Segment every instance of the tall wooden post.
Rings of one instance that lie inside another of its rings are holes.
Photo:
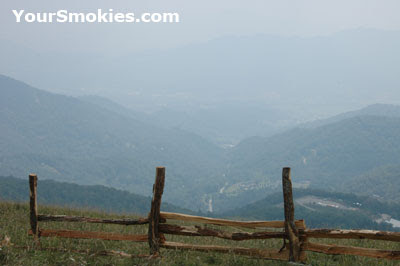
[[[161,235],[159,231],[161,201],[164,187],[165,179],[165,167],[156,167],[156,173],[155,182],[153,186],[153,196],[151,204],[151,209],[149,215],[149,223],[148,238],[150,249],[150,254],[158,257],[160,247],[161,239]]]
[[[37,199],[37,175],[33,174],[30,174],[29,177],[30,197],[30,220],[31,230],[34,237],[35,241],[38,241],[39,237],[38,220]]]
[[[291,172],[291,168],[285,167],[287,168],[283,168],[282,177],[282,182],[284,203],[285,225],[285,232],[289,241],[289,260],[295,262],[300,261],[300,251],[299,234],[297,229],[295,225],[294,210],[293,196],[292,191]]]

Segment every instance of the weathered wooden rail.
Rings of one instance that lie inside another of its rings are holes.
[[[131,225],[138,225],[147,224],[148,222],[148,218],[130,219],[100,219],[96,218],[80,217],[75,216],[57,215],[38,215],[37,218],[38,221],[48,222],[52,221],[67,222],[78,222],[97,223],[110,224]]]
[[[82,217],[77,216],[55,215],[46,215],[38,214],[37,201],[37,176],[33,174],[29,175],[30,193],[30,222],[31,228],[28,232],[28,234],[33,235],[36,242],[38,242],[41,237],[56,237],[69,238],[90,239],[113,240],[123,240],[137,242],[148,242],[148,235],[133,235],[113,233],[86,231],[62,230],[51,230],[39,228],[39,222],[77,222],[96,223],[107,224],[130,225],[138,225],[149,224],[149,218],[129,219],[106,219]]]
[[[34,236],[34,241],[39,242],[41,237],[54,237],[111,240],[123,240],[137,242],[148,242],[151,256],[159,257],[161,248],[180,250],[188,250],[237,254],[257,258],[298,262],[303,262],[307,260],[306,251],[335,255],[348,255],[363,256],[382,259],[400,260],[400,251],[382,250],[376,249],[315,243],[309,242],[309,238],[340,239],[367,239],[400,242],[400,233],[368,230],[311,229],[306,228],[305,220],[295,220],[290,168],[283,168],[282,179],[285,221],[238,221],[197,216],[160,211],[165,181],[165,167],[157,167],[150,212],[147,217],[135,219],[106,219],[59,215],[48,215],[38,214],[37,203],[37,176],[33,174],[29,175],[30,193],[30,227],[29,234]],[[39,228],[39,222],[78,222],[125,225],[127,226],[148,224],[148,233],[141,235],[132,235],[115,233],[63,230],[51,230]],[[283,239],[285,245],[280,249],[263,249],[209,245],[198,245],[167,241],[164,235],[176,235],[192,237],[211,237],[235,241],[270,239]],[[227,227],[254,229],[273,229],[272,231],[250,232],[232,232],[199,225],[186,225],[167,223],[171,220]]]

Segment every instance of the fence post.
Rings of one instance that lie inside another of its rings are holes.
[[[296,262],[300,260],[300,251],[299,234],[297,229],[295,225],[294,212],[294,207],[292,190],[291,175],[291,169],[285,166],[282,173],[282,182],[284,203],[285,225],[285,232],[289,241],[289,261]]]
[[[37,199],[37,175],[35,174],[30,174],[29,177],[30,197],[30,220],[31,230],[35,241],[38,241],[39,237],[38,220]]]
[[[307,255],[305,249],[304,251],[304,246],[307,244],[308,240],[307,236],[306,235],[302,235],[300,234],[299,236],[300,246],[300,250],[299,259],[301,262],[305,262],[307,259]],[[306,224],[304,220],[304,226],[303,230],[306,230]],[[298,232],[300,233],[302,232]]]
[[[165,179],[165,167],[156,167],[156,173],[155,182],[153,186],[153,196],[151,204],[151,209],[149,215],[149,223],[148,238],[150,249],[150,254],[158,257],[160,248],[161,236],[159,230],[160,217],[160,213],[161,201],[164,187]]]

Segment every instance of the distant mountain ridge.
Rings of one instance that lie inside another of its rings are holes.
[[[101,184],[125,189],[145,195],[150,195],[156,166],[163,165],[167,167],[166,198],[171,201],[180,202],[187,195],[201,194],[197,188],[210,186],[205,182],[198,182],[218,173],[223,150],[199,136],[181,130],[161,128],[77,99],[36,89],[24,83],[0,75],[0,123],[1,127],[0,150],[0,172],[4,175],[24,176],[31,171],[36,173],[42,178],[73,182],[81,184]],[[188,204],[196,209],[200,208],[198,199],[192,202],[182,201],[182,205]],[[185,178],[189,172],[191,178]]]
[[[348,119],[314,128],[296,128],[269,138],[254,138],[244,141],[233,150],[231,158],[231,165],[235,165],[235,169],[263,169],[267,171],[268,167],[278,162],[284,165],[291,165],[296,171],[296,175],[315,181],[309,176],[311,167],[314,172],[313,176],[322,174],[328,169],[333,170],[342,177],[359,172],[362,166],[370,169],[377,165],[400,162],[400,158],[396,157],[400,152],[400,117],[366,116],[357,116]],[[242,177],[231,169],[233,176]],[[329,165],[329,159],[334,160]],[[339,161],[343,165],[336,165]]]
[[[353,185],[354,189],[348,187],[347,191],[362,192],[353,180],[379,167],[391,164],[400,166],[400,117],[376,116],[366,115],[368,116],[356,116],[317,127],[291,129],[271,137],[255,137],[243,141],[229,152],[228,167],[225,173],[225,183],[220,193],[215,193],[213,200],[216,206],[238,206],[244,202],[254,201],[263,197],[267,194],[281,189],[281,170],[283,166],[290,166],[293,170],[293,180],[296,187],[308,187],[339,191],[344,187]],[[387,187],[394,199],[400,192],[400,186],[390,181],[374,176],[378,181],[374,184],[380,183],[380,189]],[[388,193],[379,193],[389,198]]]
[[[75,98],[46,92],[10,78],[0,75],[0,175],[24,176],[31,171],[37,173],[42,178],[88,185],[100,184],[126,190],[146,196],[150,195],[156,166],[163,165],[167,167],[167,178],[164,198],[173,204],[194,210],[212,210],[216,213],[256,201],[281,188],[281,169],[285,166],[292,166],[294,186],[299,187],[322,188],[326,190],[340,190],[345,186],[356,186],[355,180],[370,180],[375,189],[367,190],[383,197],[397,200],[400,188],[395,181],[396,176],[392,173],[380,183],[375,181],[388,165],[400,165],[400,124],[399,107],[390,105],[374,105],[363,109],[295,128],[267,137],[256,137],[245,139],[233,148],[223,149],[202,137],[179,128],[170,128],[148,120],[146,115],[123,107],[101,98]],[[376,191],[390,186],[386,193]],[[353,191],[359,193],[364,192],[356,187]]]
[[[170,49],[154,50],[114,56],[92,53],[77,53],[37,52],[27,47],[0,39],[0,72],[28,82],[36,87],[69,95],[101,95],[121,104],[145,112],[160,112],[161,121],[167,119],[183,129],[194,129],[219,143],[221,139],[230,139],[231,144],[251,136],[276,134],[281,128],[272,118],[278,113],[281,117],[280,122],[286,128],[291,125],[378,102],[400,103],[398,71],[400,31],[388,31],[361,28],[322,36],[297,37],[293,36],[262,35],[244,36],[227,36],[200,43],[194,43]],[[195,123],[185,120],[186,116],[176,118],[174,111],[190,113]]]
[[[352,111],[343,113],[326,119],[317,120],[299,125],[299,127],[310,128],[314,128],[333,123],[338,122],[342,120],[359,116],[377,116],[396,117],[400,117],[400,105],[384,104],[373,104],[359,110]]]
[[[256,105],[246,106],[245,104],[237,105],[227,103],[222,106],[204,106],[190,111],[180,110],[175,110],[167,106],[158,111],[150,113],[145,113],[122,106],[106,98],[92,95],[77,97],[86,102],[97,105],[110,111],[116,112],[121,115],[128,116],[134,119],[168,129],[177,129],[195,133],[220,146],[225,148],[230,147],[238,143],[243,137],[257,135],[270,136],[290,127],[295,120],[293,116],[286,112],[264,105]]]
[[[220,99],[219,105],[226,101],[238,101],[242,99],[288,107],[299,104],[295,111],[329,108],[328,102],[335,106],[344,105],[341,110],[368,103],[390,101],[399,86],[397,63],[400,57],[398,50],[400,43],[399,31],[387,31],[363,28],[339,32],[326,36],[313,36],[307,37],[264,35],[242,36],[227,36],[200,43],[195,43],[169,49],[156,50],[110,57],[101,54],[81,53],[60,53],[54,52],[40,53],[4,40],[0,41],[0,73],[4,73],[26,81],[40,88],[88,94],[99,94],[127,105],[142,105],[159,109],[163,104],[174,105],[206,103],[212,98]],[[320,95],[321,88],[325,94]],[[381,88],[382,93],[375,88]],[[162,97],[151,97],[157,95]]]

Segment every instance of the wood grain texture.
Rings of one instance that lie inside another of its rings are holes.
[[[303,234],[301,234],[300,230],[304,231],[304,229],[299,229],[299,235],[300,247],[300,251],[299,260],[304,263],[307,261],[307,253],[302,247],[303,244],[308,242],[308,238],[307,235]],[[306,227],[305,222],[304,223],[304,227]]]
[[[168,220],[168,219],[175,220],[194,222],[224,226],[240,227],[249,228],[284,228],[284,221],[238,221],[222,219],[213,218],[197,216],[182,214],[179,213],[161,212],[161,217]],[[294,222],[298,228],[304,228],[304,220],[298,220]]]
[[[211,251],[225,253],[231,253],[239,255],[249,256],[259,258],[275,260],[283,260],[287,261],[289,257],[289,252],[286,250],[281,251],[277,250],[271,250],[248,248],[234,247],[230,247],[210,245],[196,245],[180,243],[172,242],[166,242],[160,245],[162,248],[172,249],[190,250],[207,252]]]
[[[37,199],[37,175],[33,174],[30,174],[29,177],[30,198],[30,224],[32,233],[34,237],[35,241],[37,241],[39,237],[38,234],[38,220]]]
[[[367,248],[356,247],[346,246],[333,245],[314,243],[309,242],[303,244],[302,249],[315,252],[333,255],[348,255],[363,256],[375,258],[394,260],[400,260],[400,251],[395,251],[383,250]]]
[[[225,239],[238,241],[256,239],[264,239],[281,238],[285,238],[286,234],[283,232],[256,232],[252,233],[244,232],[229,232],[197,226],[183,226],[168,224],[160,224],[159,226],[160,232],[167,234],[179,235],[188,236],[192,236],[215,237]]]
[[[138,242],[148,242],[148,235],[133,235],[113,233],[100,232],[84,231],[62,230],[51,230],[39,229],[39,237],[57,237],[68,238],[87,239],[91,239],[114,240],[122,240]],[[31,230],[27,234],[34,234]]]
[[[40,215],[42,214],[38,215],[38,221],[43,222],[77,222],[98,223],[110,224],[131,225],[137,225],[148,224],[148,218],[130,219],[106,219],[92,218],[75,216],[57,215]]]
[[[400,233],[398,232],[374,231],[376,230],[352,230],[330,229],[308,229],[306,230],[300,230],[300,234],[304,235],[310,238],[322,238],[345,239],[367,239],[378,240],[393,241],[400,242]]]
[[[299,233],[297,228],[294,222],[294,206],[292,190],[291,173],[291,168],[283,168],[282,175],[282,182],[284,205],[285,227],[285,231],[289,240],[289,249],[290,253],[289,260],[295,262],[300,261],[300,248]]]
[[[155,182],[153,186],[153,196],[151,204],[151,209],[149,215],[149,220],[148,239],[150,250],[150,254],[155,256],[159,256],[159,247],[161,242],[163,242],[163,236],[160,235],[159,229],[160,219],[161,221],[160,212],[161,204],[165,181],[165,167],[156,167],[156,173]]]

